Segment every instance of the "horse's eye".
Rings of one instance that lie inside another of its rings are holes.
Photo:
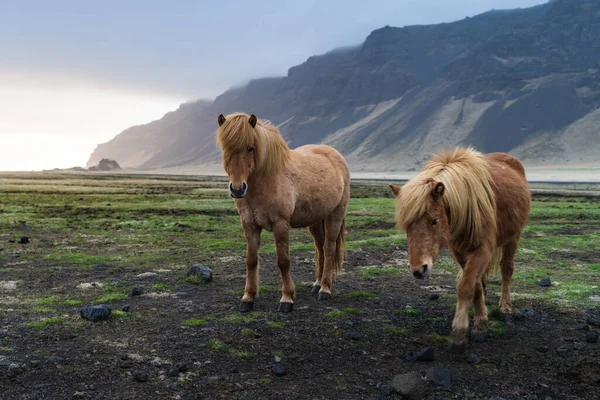
[[[253,152],[254,151],[254,147],[250,146],[249,148],[248,146],[248,152]]]
[[[438,222],[438,218],[434,218],[436,219],[433,219],[432,224],[432,226],[436,226]]]

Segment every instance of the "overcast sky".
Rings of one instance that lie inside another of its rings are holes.
[[[0,5],[0,170],[62,167],[84,164],[95,144],[106,141],[132,124],[141,124],[160,117],[183,101],[199,98],[213,98],[228,88],[256,77],[285,75],[289,67],[300,63],[310,56],[338,47],[361,43],[372,30],[388,25],[396,26],[449,22],[489,10],[533,6],[545,0],[339,0],[171,1],[133,0],[123,1],[1,0]],[[21,157],[27,153],[35,154],[35,160]]]

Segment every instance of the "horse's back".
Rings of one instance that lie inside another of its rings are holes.
[[[328,145],[323,145],[309,144],[296,148],[293,152],[299,153],[304,155],[316,162],[321,162],[325,159],[349,181],[349,168],[345,159],[338,150]]]
[[[502,163],[507,165],[511,168],[517,172],[525,179],[525,170],[523,164],[515,157],[505,153],[499,152],[492,153],[486,154],[486,157],[489,161]]]

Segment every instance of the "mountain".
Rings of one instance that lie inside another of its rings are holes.
[[[312,143],[325,143],[334,146],[346,156],[354,171],[400,171],[416,168],[436,150],[459,144],[470,144],[485,152],[506,151],[520,157],[528,164],[587,164],[600,162],[600,28],[600,0],[554,0],[532,8],[491,11],[455,22],[423,26],[385,27],[371,33],[362,45],[338,50],[310,58],[302,64],[289,69],[287,76],[254,80],[243,87],[228,90],[212,102],[200,101],[183,105],[158,121],[127,129],[109,142],[98,146],[87,164],[93,164],[105,157],[117,160],[125,168],[151,169],[175,167],[198,169],[221,164],[214,142],[217,114],[239,111],[256,114],[277,124],[291,147]]]

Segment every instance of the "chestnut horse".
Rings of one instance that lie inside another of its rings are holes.
[[[258,253],[262,229],[273,232],[276,245],[276,261],[282,277],[282,296],[277,311],[292,312],[295,289],[290,273],[289,235],[290,228],[307,227],[314,239],[316,264],[316,279],[312,291],[318,294],[319,301],[330,299],[333,274],[341,272],[345,249],[345,227],[346,211],[350,193],[350,174],[346,161],[338,151],[331,147],[323,145],[306,145],[291,151],[276,127],[266,121],[259,121],[254,114],[235,113],[227,116],[219,115],[218,122],[217,142],[223,153],[224,168],[229,178],[229,190],[238,211],[247,243],[246,262],[246,284],[239,308],[241,312],[251,311],[259,290]]]
[[[514,259],[522,231],[529,216],[531,198],[523,166],[518,159],[503,153],[482,154],[470,148],[458,148],[434,155],[420,173],[401,188],[395,185],[389,185],[396,196],[396,226],[407,234],[409,257],[408,266],[415,278],[422,279],[429,275],[441,247],[447,245],[461,268],[457,289],[457,305],[452,327],[452,351],[463,351],[466,347],[469,323],[468,310],[472,301],[474,306],[474,333],[486,332],[488,319],[485,303],[485,287],[488,274],[499,264],[502,276],[500,311],[504,314],[511,314],[510,282],[514,269]]]

